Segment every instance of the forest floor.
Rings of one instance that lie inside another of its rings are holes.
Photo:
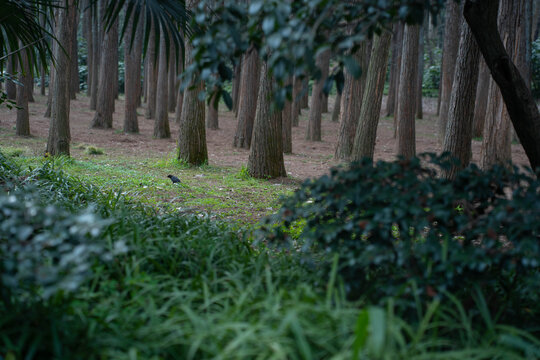
[[[131,189],[144,199],[155,198],[154,202],[172,204],[177,209],[188,207],[218,212],[226,217],[251,222],[278,206],[279,196],[290,193],[305,179],[320,176],[328,172],[330,168],[340,164],[333,159],[339,124],[331,122],[331,113],[323,114],[321,142],[312,142],[304,140],[308,111],[303,109],[299,127],[293,128],[293,153],[284,157],[288,177],[269,181],[246,181],[238,186],[237,178],[244,178],[249,151],[232,147],[236,124],[234,116],[222,105],[219,110],[219,130],[207,130],[209,165],[204,169],[188,169],[179,167],[174,163],[179,126],[175,123],[174,114],[169,114],[171,129],[171,139],[153,139],[153,120],[145,119],[143,107],[139,109],[139,120],[140,134],[123,134],[122,129],[125,102],[121,99],[116,102],[113,129],[101,130],[89,128],[95,111],[89,110],[89,100],[84,94],[78,94],[71,107],[70,123],[72,143],[70,156],[80,163],[68,171],[109,187],[116,185]],[[50,119],[44,117],[46,97],[35,95],[36,102],[30,104],[30,125],[32,136],[27,138],[15,137],[16,111],[0,107],[0,148],[26,157],[38,159],[44,155]],[[436,98],[424,98],[424,119],[416,121],[416,153],[440,151],[436,130]],[[393,118],[382,117],[378,129],[375,153],[375,160],[394,160],[396,141],[393,136]],[[170,171],[180,176],[191,189],[180,196],[169,189],[170,183],[166,176]],[[518,165],[529,164],[521,144],[512,144],[512,161]],[[473,162],[479,162],[481,139],[476,139],[473,143]],[[95,147],[104,151],[104,155],[99,156],[88,154],[88,147]],[[157,182],[157,193],[146,192]],[[329,110],[333,109],[333,96],[329,101]]]

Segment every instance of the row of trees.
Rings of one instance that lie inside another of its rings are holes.
[[[277,177],[286,175],[282,154],[292,152],[291,128],[298,125],[298,114],[307,107],[308,85],[307,68],[315,79],[312,88],[306,140],[321,141],[321,114],[328,110],[327,93],[334,80],[340,90],[332,118],[340,123],[335,158],[349,161],[373,156],[388,62],[390,58],[389,88],[386,114],[395,116],[396,154],[407,158],[415,155],[415,117],[422,117],[421,97],[425,38],[429,40],[437,29],[429,22],[406,18],[389,29],[376,28],[374,37],[359,36],[354,21],[343,24],[335,31],[341,37],[359,39],[345,52],[320,46],[318,51],[310,53],[314,64],[298,62],[288,71],[283,71],[274,59],[282,55],[285,39],[273,44],[270,36],[260,38],[246,37],[249,46],[239,47],[222,40],[223,24],[228,18],[227,7],[214,7],[213,18],[207,15],[211,2],[192,0],[185,3],[187,14],[194,14],[192,25],[193,37],[186,36],[184,47],[184,62],[171,34],[172,29],[155,17],[148,16],[146,32],[138,25],[144,12],[134,12],[127,1],[123,28],[125,76],[125,114],[123,130],[129,133],[138,132],[137,109],[144,95],[145,117],[155,119],[154,136],[160,138],[170,137],[169,112],[174,112],[179,127],[178,158],[190,164],[202,164],[208,160],[205,127],[218,128],[217,104],[221,95],[236,114],[238,122],[233,146],[250,149],[248,171],[255,177]],[[510,161],[511,111],[520,111],[516,105],[505,108],[489,56],[483,61],[473,28],[464,17],[484,5],[486,21],[499,20],[495,30],[505,42],[503,50],[518,67],[517,75],[527,80],[524,88],[530,87],[530,45],[536,29],[538,5],[529,0],[492,2],[489,6],[480,1],[463,4],[448,0],[445,5],[443,58],[439,101],[439,134],[443,150],[451,152],[461,163],[446,176],[452,177],[457,169],[470,163],[472,136],[483,136],[481,163],[485,167]],[[76,32],[80,26],[86,43],[88,72],[87,87],[91,108],[96,112],[91,126],[97,128],[110,128],[118,91],[119,27],[118,20],[113,21],[106,1],[84,1],[78,7],[70,0],[67,7],[56,9],[55,35],[61,47],[53,43],[57,67],[51,67],[49,99],[51,122],[47,151],[52,154],[69,153],[69,101],[78,89]],[[276,29],[286,32],[288,24],[279,24],[279,9],[268,7],[260,1],[253,1],[246,9],[250,21],[267,34]],[[24,86],[18,97],[17,135],[29,134],[27,105],[30,86]],[[236,50],[227,62],[235,67],[229,73],[222,63],[209,61],[208,51],[218,46]],[[529,132],[515,128],[534,167],[537,144],[526,138],[538,136],[538,129]],[[232,78],[232,98],[220,90],[220,78]],[[185,84],[179,88],[177,78],[183,72]],[[289,18],[295,17],[294,5],[284,1],[290,7]],[[142,53],[145,46],[144,69],[141,74]],[[328,39],[333,34],[327,29],[321,33]],[[337,65],[330,67],[331,63],[345,66],[344,74]],[[201,96],[209,93],[206,106]],[[255,21],[265,18],[261,26]]]

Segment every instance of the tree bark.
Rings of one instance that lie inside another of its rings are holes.
[[[491,77],[485,61],[481,58],[480,60],[479,69],[478,81],[474,111],[473,126],[473,137],[482,137],[483,132],[487,109],[487,102],[489,93],[489,89]]]
[[[392,38],[392,44],[391,46],[392,52],[389,83],[388,96],[386,106],[386,116],[394,116],[398,87],[399,75],[401,67],[401,53],[403,33],[403,24],[402,22],[394,24],[393,29],[394,36]]]
[[[145,117],[147,119],[154,119],[156,111],[157,82],[158,72],[158,62],[157,45],[155,40],[156,32],[160,30],[155,28],[157,25],[152,22],[152,23],[147,50],[146,58],[148,81],[145,80],[145,84],[147,87],[148,94],[146,106]]]
[[[293,85],[292,106],[293,106],[292,113],[292,117],[291,121],[293,127],[299,127],[299,117],[301,113],[301,103],[302,99],[301,92],[302,94],[303,81],[296,76],[295,76],[293,81]]]
[[[92,28],[93,22],[92,18],[93,6],[89,7],[90,3],[90,0],[85,0],[82,6],[83,14],[83,34],[85,38],[86,42],[87,52],[87,95],[90,96],[92,87],[92,74],[94,61],[93,54],[94,56],[94,51],[93,32]]]
[[[156,95],[156,109],[154,125],[154,132],[153,134],[155,138],[170,138],[170,128],[168,116],[168,93],[169,79],[168,72],[169,68],[168,64],[167,49],[165,41],[165,37],[163,29],[161,29],[161,34],[160,39],[159,50],[158,73]]]
[[[286,100],[284,107],[282,111],[282,128],[283,148],[283,152],[287,154],[292,153],[292,116],[293,108],[292,101]],[[284,86],[291,86],[294,79],[290,78],[288,82]]]
[[[206,125],[208,129],[218,130],[219,126],[219,122],[218,113],[219,102],[215,103],[216,95],[215,93],[211,98],[209,103],[207,107],[206,121]]]
[[[6,83],[6,94],[8,99],[11,100],[16,100],[17,93],[17,89],[15,84],[12,80],[7,80]],[[12,55],[8,57],[7,62],[7,66],[6,71],[9,75],[14,76],[16,72],[17,65],[16,60],[16,55]]]
[[[425,43],[424,39],[425,35],[424,36],[426,26],[425,23],[421,25],[420,31],[418,61],[418,69],[419,67],[418,76],[417,94],[416,117],[419,119],[423,119],[423,85],[424,63],[424,43]]]
[[[452,85],[460,38],[460,22],[461,24],[460,4],[454,0],[446,0],[446,7],[445,32],[444,40],[443,53],[441,72],[441,80],[440,84],[441,88],[441,100],[438,123],[439,139],[440,143],[444,141],[447,120],[449,103],[452,89]]]
[[[16,136],[30,136],[29,113],[28,102],[28,94],[29,92],[25,84],[28,84],[27,78],[31,76],[30,68],[28,60],[28,55],[26,51],[22,51],[20,54],[20,62],[19,66],[20,70],[20,81],[23,85],[17,85],[16,103],[17,107],[16,130]],[[21,45],[22,48],[22,42]]]
[[[174,113],[176,108],[177,100],[177,95],[176,97],[178,87],[177,84],[177,72],[176,74],[177,67],[177,63],[174,45],[171,44],[170,49],[168,75],[169,73],[168,84],[168,112]],[[180,59],[177,60],[180,61]]]
[[[55,54],[57,70],[54,79],[54,94],[52,98],[52,107],[51,116],[47,146],[47,152],[51,155],[70,155],[70,131],[69,126],[70,102],[69,89],[71,72],[69,55],[59,46],[55,46]],[[72,33],[75,31],[74,26],[76,9],[75,8],[75,0],[68,0],[65,7],[57,8],[58,16],[56,38],[64,49],[71,49]]]
[[[332,117],[331,121],[334,122],[339,122],[339,120],[341,109],[341,105],[342,93],[338,93],[336,96],[333,109],[332,112]]]
[[[97,100],[96,109],[91,128],[112,128],[115,97],[115,87],[117,87],[117,83],[115,80],[115,67],[119,66],[114,61],[116,57],[114,53],[118,51],[118,21],[116,21],[103,36],[99,74],[98,90],[99,89]]]
[[[317,56],[316,63],[321,72],[321,77],[314,82],[311,98],[311,105],[308,118],[308,123],[306,135],[306,140],[315,141],[321,141],[321,121],[323,109],[323,99],[325,95],[323,92],[323,88],[328,75],[328,62],[331,54],[330,50],[325,50]]]
[[[124,52],[125,70],[125,112],[123,130],[126,133],[138,133],[139,131],[137,112],[138,100],[140,96],[141,78],[142,37],[143,35],[142,26],[137,26],[133,38],[132,34],[134,23],[133,25],[133,15],[129,20],[125,36]]]
[[[237,126],[233,144],[233,146],[248,149],[250,148],[253,129],[253,125],[257,106],[257,99],[259,86],[260,64],[258,53],[253,47],[245,55],[242,63],[240,92],[240,96],[238,108]]]
[[[76,99],[76,95],[79,91],[79,87],[78,64],[78,40],[77,31],[74,31],[72,35],[73,36],[71,49],[70,52],[71,74],[72,74],[71,78],[70,89],[70,97],[72,100]],[[78,25],[79,14],[78,7],[76,7],[76,11],[74,28],[77,29]]]
[[[91,70],[92,74],[92,84],[90,100],[90,110],[96,110],[98,98],[99,78],[101,62],[101,55],[102,33],[100,29],[103,25],[102,17],[105,10],[105,0],[99,0],[97,5],[93,8],[92,13],[95,11],[97,16],[93,16],[92,36],[94,47],[93,45],[92,68]]]
[[[235,66],[234,72],[234,76],[232,84],[232,86],[233,112],[235,116],[238,116],[238,111],[239,99],[241,88],[241,76],[242,64],[242,60],[240,60]]]
[[[443,144],[443,152],[449,152],[459,163],[443,171],[443,176],[449,179],[454,179],[458,171],[468,166],[471,157],[472,128],[473,124],[475,103],[475,97],[478,79],[480,52],[468,25],[463,18],[461,28],[461,37],[455,71],[449,107],[447,127]]]
[[[381,111],[388,58],[391,41],[391,33],[385,31],[381,35],[374,38],[373,47],[370,59],[366,82],[362,100],[362,106],[359,120],[359,124],[356,130],[353,149],[352,148],[351,159],[357,161],[365,157],[373,158],[374,153],[377,129]]]
[[[397,155],[406,158],[410,158],[416,155],[415,140],[415,115],[417,87],[418,65],[419,29],[418,25],[411,26],[406,24],[404,32],[403,51],[399,85],[399,98],[397,110]]]
[[[282,126],[281,111],[272,109],[272,98],[273,89],[272,80],[268,73],[267,63],[263,62],[261,67],[258,98],[253,134],[253,141],[251,145],[248,161],[248,172],[252,177],[259,178],[273,178],[286,176],[283,154]]]

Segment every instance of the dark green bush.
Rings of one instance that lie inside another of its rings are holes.
[[[337,253],[340,257],[340,273],[344,281],[348,295],[353,298],[362,297],[373,303],[378,303],[389,297],[398,297],[404,306],[412,306],[419,300],[426,302],[433,298],[443,298],[450,292],[466,305],[472,303],[472,295],[476,289],[484,294],[492,311],[511,323],[538,324],[540,312],[538,286],[540,282],[540,183],[531,171],[508,170],[498,166],[484,173],[473,165],[459,173],[455,181],[447,181],[436,174],[451,164],[447,157],[424,156],[425,163],[419,159],[372,163],[368,159],[344,169],[333,169],[330,175],[306,182],[294,195],[287,199],[277,214],[267,219],[261,235],[266,239],[272,239],[304,251],[308,260],[326,253]],[[287,229],[299,220],[305,220],[305,225],[298,241],[290,239]]]

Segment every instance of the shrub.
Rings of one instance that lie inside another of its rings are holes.
[[[455,181],[449,181],[437,176],[437,172],[452,165],[447,156],[423,155],[426,166],[418,159],[373,163],[368,159],[344,169],[333,169],[330,175],[306,182],[294,195],[287,199],[277,214],[266,219],[259,237],[300,249],[310,261],[326,254],[337,253],[340,257],[340,270],[349,298],[362,297],[375,304],[394,296],[399,298],[404,310],[420,300],[426,302],[433,298],[445,299],[445,294],[452,293],[467,306],[472,303],[471,295],[476,287],[485,295],[491,310],[511,323],[538,323],[540,311],[538,291],[540,262],[540,183],[531,171],[520,172],[515,168],[510,170],[500,167],[484,172],[473,165],[459,173]],[[300,219],[305,219],[305,225],[297,242],[288,236],[290,226]]]

